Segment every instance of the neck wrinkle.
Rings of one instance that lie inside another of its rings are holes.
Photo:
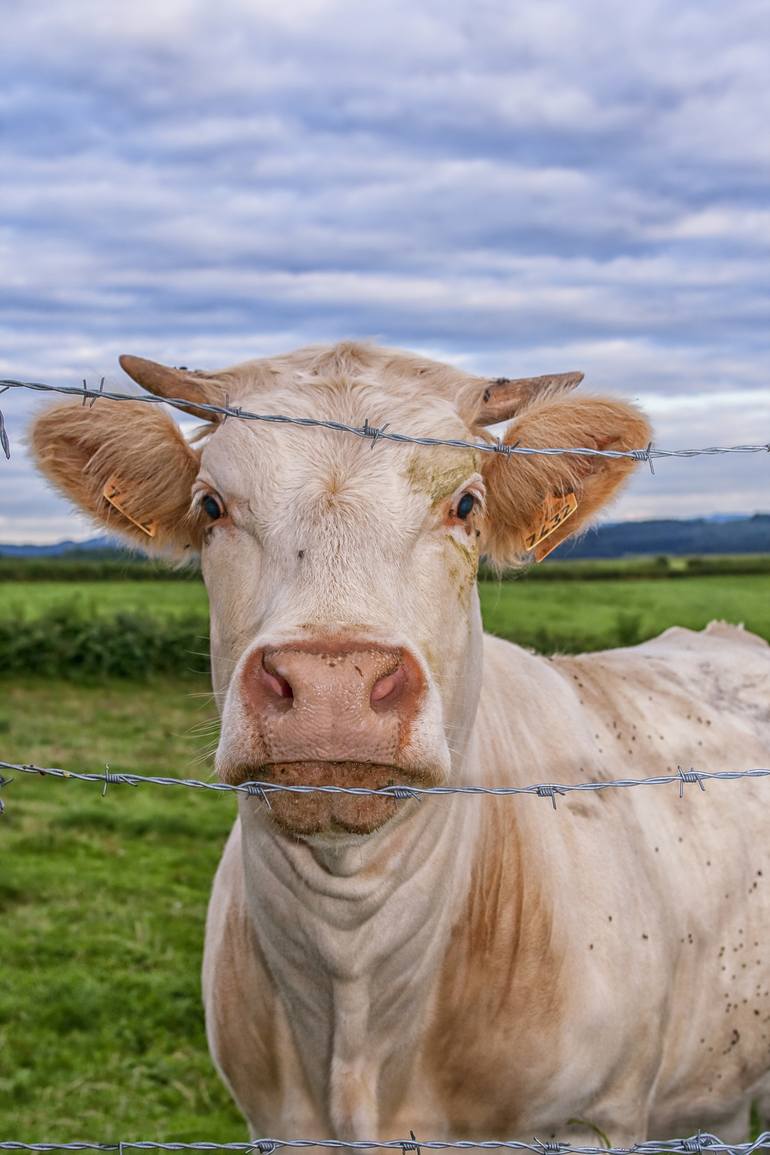
[[[403,954],[408,974],[423,969],[416,951],[440,952],[471,887],[473,852],[479,838],[483,798],[444,796],[411,803],[412,812],[371,838],[362,849],[359,869],[351,874],[330,874],[310,847],[278,834],[266,824],[254,799],[240,800],[245,881],[254,929],[268,954],[279,944],[299,962],[303,957],[316,959],[315,977],[322,985],[325,976],[377,975],[383,962]]]
[[[340,856],[346,869],[330,870],[328,853],[275,832],[255,812],[252,799],[243,799],[240,806],[244,833],[243,845],[246,879],[261,890],[274,884],[284,895],[284,899],[298,904],[304,911],[319,914],[342,929],[370,920],[390,901],[415,888],[419,878],[429,875],[432,908],[442,889],[442,879],[451,868],[451,860],[472,845],[476,806],[469,806],[473,799],[444,796],[408,803],[404,815],[358,845],[346,847]]]

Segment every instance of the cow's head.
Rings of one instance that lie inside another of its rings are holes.
[[[504,441],[535,447],[640,448],[649,440],[649,426],[636,408],[615,400],[568,393],[581,375],[518,381],[482,379],[413,355],[350,344],[246,363],[215,375],[174,370],[133,357],[121,364],[140,385],[158,395],[186,399],[188,410],[210,422],[190,444],[172,419],[153,404],[101,401],[92,408],[59,404],[37,418],[31,440],[42,472],[86,512],[136,545],[180,555],[199,551],[210,602],[213,678],[223,720],[216,767],[223,780],[271,779],[279,782],[375,787],[460,782],[480,690],[481,626],[475,579],[480,554],[505,567],[525,558],[544,521],[578,502],[575,512],[546,540],[549,546],[579,529],[613,495],[634,466],[628,459],[568,456],[505,456],[466,449],[364,440],[328,429],[230,419],[216,422],[200,405],[228,401],[248,410],[382,427],[416,436],[478,440],[488,424],[511,418]],[[294,834],[327,838],[371,833],[412,803],[375,796],[273,794],[268,819]]]

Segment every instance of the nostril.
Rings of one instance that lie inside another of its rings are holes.
[[[373,708],[385,708],[395,704],[400,697],[406,683],[406,675],[403,665],[399,665],[395,670],[377,680],[371,691],[370,702]]]
[[[292,687],[288,680],[274,670],[269,670],[266,666],[263,659],[261,670],[261,674],[263,683],[273,696],[287,702],[292,700],[294,696]]]

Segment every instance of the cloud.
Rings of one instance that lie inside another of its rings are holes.
[[[493,375],[581,367],[595,388],[613,388],[649,404],[660,445],[769,439],[767,250],[770,243],[766,6],[759,0],[739,0],[728,9],[712,0],[687,0],[673,8],[659,0],[609,8],[598,0],[532,0],[516,6],[489,0],[453,12],[437,0],[362,8],[347,0],[297,0],[282,6],[248,0],[146,2],[118,8],[84,0],[57,7],[33,1],[4,15],[0,219],[0,374],[72,383],[86,376],[120,381],[115,358],[122,351],[214,367],[316,341],[359,335],[417,349]],[[767,464],[762,458],[661,465],[654,481],[640,477],[618,509],[622,517],[767,508]],[[20,449],[20,433],[34,402],[6,394],[2,402],[16,450],[12,474],[0,461],[0,538],[57,537],[69,523],[66,505],[45,492]]]

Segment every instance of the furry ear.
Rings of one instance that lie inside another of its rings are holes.
[[[199,532],[189,517],[192,486],[198,471],[198,454],[188,445],[175,422],[157,408],[142,403],[101,400],[89,409],[77,403],[52,406],[40,414],[31,427],[29,441],[36,463],[49,482],[105,528],[147,551],[182,554],[199,546]]]
[[[637,464],[634,460],[564,455],[548,456],[490,455],[484,466],[488,516],[484,550],[492,562],[502,567],[526,560],[549,521],[557,523],[534,554],[538,561],[564,539],[586,528],[594,514],[616,495]],[[644,448],[650,441],[651,431],[648,421],[635,406],[609,398],[577,396],[546,401],[529,409],[507,429],[503,443],[534,447],[581,447],[605,450],[627,450]]]

